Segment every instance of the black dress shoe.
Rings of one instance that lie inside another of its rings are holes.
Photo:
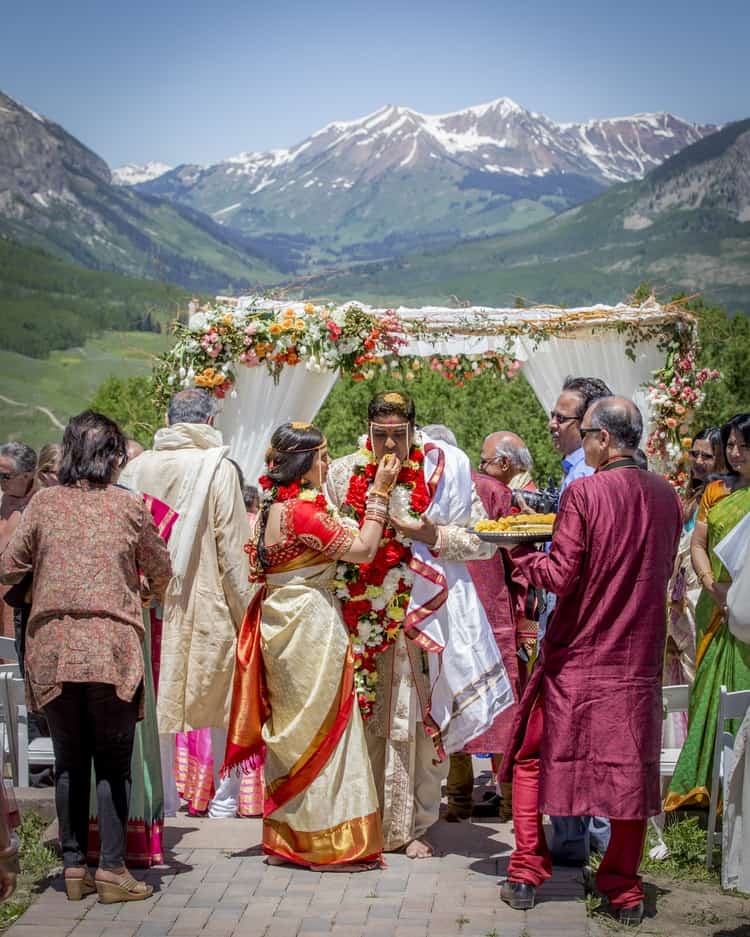
[[[639,926],[642,922],[644,911],[644,903],[640,901],[637,905],[630,907],[619,909],[618,919],[621,924],[628,926]]]
[[[502,900],[509,904],[510,907],[517,910],[524,910],[533,909],[535,902],[535,886],[527,884],[505,880],[501,886],[500,896]]]
[[[478,803],[473,806],[472,815],[475,817],[494,817],[499,816],[502,800],[499,795],[494,795],[489,798],[485,799],[483,803]]]

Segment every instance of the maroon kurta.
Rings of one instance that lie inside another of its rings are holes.
[[[520,691],[519,659],[517,655],[515,617],[512,598],[507,585],[503,551],[499,550],[491,559],[470,561],[466,565],[486,614],[506,668],[516,702],[501,713],[486,732],[471,741],[463,750],[468,753],[500,753],[506,750],[517,707]],[[494,519],[509,514],[511,509],[511,489],[500,481],[487,475],[472,472],[472,477],[478,494],[489,518]]]
[[[681,507],[673,488],[660,476],[630,467],[613,467],[572,483],[563,494],[550,552],[513,557],[515,563],[530,582],[559,596],[543,642],[541,663],[523,697],[521,710],[528,711],[539,688],[543,694],[544,715],[539,802],[539,811],[558,816],[598,815],[623,819],[643,819],[660,812],[659,765],[662,718],[661,680],[665,639],[666,592],[682,527]],[[523,726],[521,713],[515,727]]]

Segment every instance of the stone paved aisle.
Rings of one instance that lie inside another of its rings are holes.
[[[498,877],[503,875],[512,841],[511,824],[439,822],[431,835],[440,855],[430,860],[413,861],[402,855],[388,855],[386,869],[360,874],[322,874],[294,868],[266,866],[259,851],[260,820],[198,820],[182,815],[168,822],[165,838],[168,865],[145,874],[157,891],[149,901],[115,905],[100,905],[93,896],[81,902],[66,901],[61,876],[51,880],[20,920],[7,931],[9,937],[225,937],[509,937],[584,937],[589,931],[577,870],[555,870],[555,877],[541,890],[537,907],[531,912],[514,912],[498,900]]]

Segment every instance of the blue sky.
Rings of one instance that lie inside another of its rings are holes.
[[[718,0],[706,5],[673,0],[562,3],[545,0],[465,2],[297,0],[215,0],[199,3],[188,0],[130,0],[121,6],[101,0],[28,0],[5,15],[0,34],[0,89],[61,124],[114,166],[153,159],[168,163],[216,161],[241,151],[291,146],[332,120],[351,120],[387,104],[401,104],[426,113],[443,113],[505,96],[561,122],[665,110],[698,122],[724,122],[750,116],[750,79],[747,72],[747,40],[750,35],[750,1]]]

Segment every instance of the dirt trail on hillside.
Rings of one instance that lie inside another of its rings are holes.
[[[58,420],[52,412],[48,408],[38,405],[16,401],[0,394],[0,401],[16,406],[25,408],[38,410],[47,416],[55,427],[61,430],[65,430],[65,425]]]

